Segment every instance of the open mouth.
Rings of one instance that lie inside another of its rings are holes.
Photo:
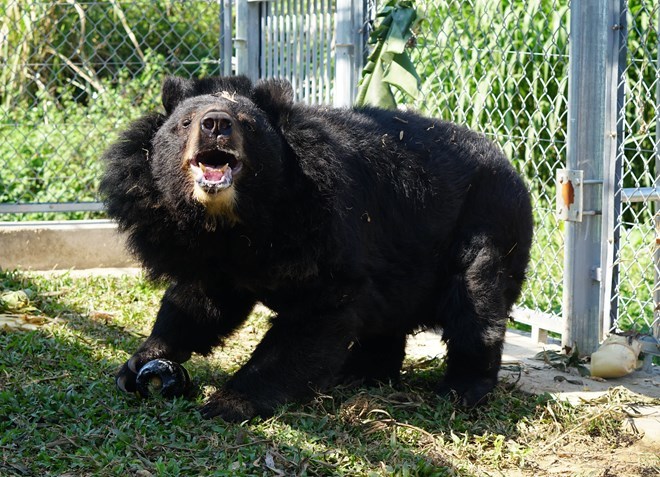
[[[233,176],[240,171],[242,164],[237,155],[234,151],[225,151],[217,149],[212,149],[198,152],[190,161],[190,167],[195,181],[206,193],[216,193],[233,185]]]

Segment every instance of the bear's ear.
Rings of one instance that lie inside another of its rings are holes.
[[[193,94],[194,86],[194,81],[171,76],[165,79],[162,88],[162,102],[167,115],[169,116],[180,102]]]
[[[260,80],[254,87],[252,99],[255,104],[261,109],[267,113],[274,125],[279,124],[281,116],[286,112],[290,110],[294,96],[292,86],[287,80],[279,79]]]

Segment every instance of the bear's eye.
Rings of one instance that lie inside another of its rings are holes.
[[[187,118],[188,119],[184,119],[181,123],[181,126],[184,128],[188,128],[192,122],[191,119]]]
[[[245,114],[241,113],[240,112],[237,116],[242,125],[248,128],[249,131],[254,132],[255,130],[255,119]]]

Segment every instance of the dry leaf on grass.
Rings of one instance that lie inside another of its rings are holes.
[[[11,331],[29,331],[38,329],[41,326],[49,322],[48,317],[23,314],[4,314],[0,314],[0,330]]]

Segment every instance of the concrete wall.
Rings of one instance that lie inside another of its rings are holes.
[[[9,270],[14,268],[37,270],[136,267],[138,262],[125,249],[125,238],[118,232],[115,224],[106,220],[92,221],[38,222],[0,222],[0,269]]]

